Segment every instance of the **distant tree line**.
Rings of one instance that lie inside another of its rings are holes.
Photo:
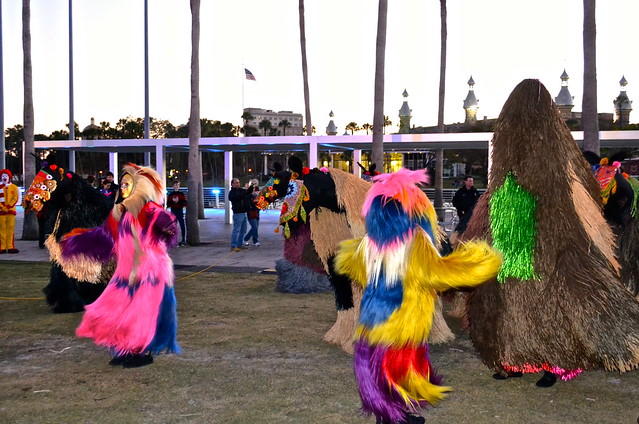
[[[90,125],[81,130],[76,122],[74,134],[76,139],[104,140],[113,139],[144,139],[144,119],[129,116],[119,120],[114,126],[105,121]],[[18,124],[5,130],[6,166],[19,176],[23,173],[22,164],[22,148],[24,137],[24,127]],[[108,170],[108,157],[106,153],[85,151],[76,153],[76,172],[82,175],[94,175],[98,178]],[[260,177],[264,171],[264,159],[260,152],[234,153],[234,175],[249,178]],[[204,178],[207,185],[223,185],[224,158],[221,152],[203,152],[202,157]],[[150,117],[150,138],[156,139],[175,138],[188,138],[188,122],[177,126],[166,120],[159,120]],[[237,137],[241,132],[241,127],[228,122],[201,118],[201,137]],[[173,178],[181,179],[185,186],[188,169],[187,153],[167,153],[167,170]],[[68,124],[66,129],[56,130],[49,134],[34,134],[35,141],[52,140],[69,140]],[[143,163],[143,153],[119,153],[119,160],[121,164],[126,162]],[[62,167],[68,167],[68,156],[64,150],[57,155]],[[272,155],[271,161],[284,160],[277,155]],[[43,157],[38,157],[38,168]],[[40,152],[40,156],[45,156],[48,152]]]

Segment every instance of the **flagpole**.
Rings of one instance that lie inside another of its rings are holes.
[[[244,112],[244,86],[245,74],[244,65],[242,64],[241,74],[242,80],[242,115]]]
[[[241,75],[242,81],[242,115],[243,117],[244,111],[244,80],[246,79],[245,76],[244,64],[242,63]],[[243,127],[244,125],[244,120],[242,117],[241,126]],[[246,134],[243,135],[246,136]]]

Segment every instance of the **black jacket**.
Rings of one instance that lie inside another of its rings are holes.
[[[476,188],[473,185],[469,190],[463,185],[455,194],[452,200],[453,205],[457,210],[457,212],[460,217],[470,213],[474,207],[480,195]]]
[[[232,205],[232,209],[233,213],[247,213],[251,206],[251,196],[253,192],[253,185],[249,189],[239,188],[231,188],[229,193],[228,198]]]

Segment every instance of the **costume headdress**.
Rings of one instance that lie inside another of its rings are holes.
[[[113,217],[119,220],[123,211],[127,210],[136,217],[149,200],[162,206],[164,202],[165,192],[165,186],[161,178],[157,172],[149,167],[142,167],[128,162],[123,168],[123,174],[130,174],[133,180],[133,187],[129,196],[113,209]]]
[[[424,170],[411,171],[403,168],[393,174],[383,174],[373,177],[374,184],[369,191],[362,208],[362,213],[366,218],[366,224],[371,240],[380,246],[398,240],[404,240],[417,222],[427,232],[433,242],[435,242],[434,231],[437,227],[437,218],[434,208],[426,195],[418,185],[425,184],[428,180],[428,176]]]

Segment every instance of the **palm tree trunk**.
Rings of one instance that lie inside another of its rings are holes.
[[[379,0],[376,48],[375,83],[374,84],[374,110],[373,125],[372,148],[372,162],[379,166],[379,171],[384,173],[383,158],[384,153],[383,149],[384,115],[384,81],[385,59],[386,34],[387,22],[387,0]]]
[[[200,206],[200,197],[198,193],[202,192],[202,183],[201,160],[199,152],[199,142],[201,134],[199,90],[199,52],[200,30],[200,0],[190,0],[192,16],[192,45],[191,68],[191,103],[189,125],[189,145],[188,162],[189,168],[188,179],[189,195],[186,220],[187,228],[187,242],[191,245],[200,245],[200,240],[199,223],[198,219]]]
[[[302,61],[303,83],[305,110],[305,114],[306,128],[312,129],[312,124],[310,106],[310,98],[308,76],[307,58],[306,47],[305,27],[304,4],[304,0],[299,0],[299,17],[300,35],[301,55]],[[308,130],[307,135],[312,137],[312,130]],[[283,134],[285,137],[286,128],[284,125]]]
[[[31,47],[30,20],[30,0],[23,0],[22,19],[23,27],[22,31],[23,51],[24,100],[23,118],[25,147],[23,152],[25,167],[23,175],[23,187],[27,188],[35,177],[34,123],[33,89],[32,72]],[[38,240],[38,227],[35,213],[31,211],[27,211],[24,216],[23,225],[22,239],[27,240]]]
[[[447,38],[447,11],[446,0],[440,0],[440,19],[441,23],[440,42],[440,73],[439,92],[438,115],[438,133],[445,133],[444,116],[445,90],[446,68]],[[443,162],[444,150],[440,147],[436,152],[435,183],[435,191],[434,206],[439,220],[443,220]]]
[[[198,181],[198,195],[199,199],[198,206],[198,219],[205,219],[204,208],[204,204],[203,181],[203,174],[202,170],[203,156],[202,152],[199,152],[199,159],[198,163],[200,164],[200,169]]]
[[[584,150],[591,151],[599,155],[600,151],[599,128],[597,108],[597,87],[596,64],[596,27],[595,10],[596,12],[595,0],[584,0],[583,48],[584,52],[584,82],[582,106],[582,126],[584,133]]]

